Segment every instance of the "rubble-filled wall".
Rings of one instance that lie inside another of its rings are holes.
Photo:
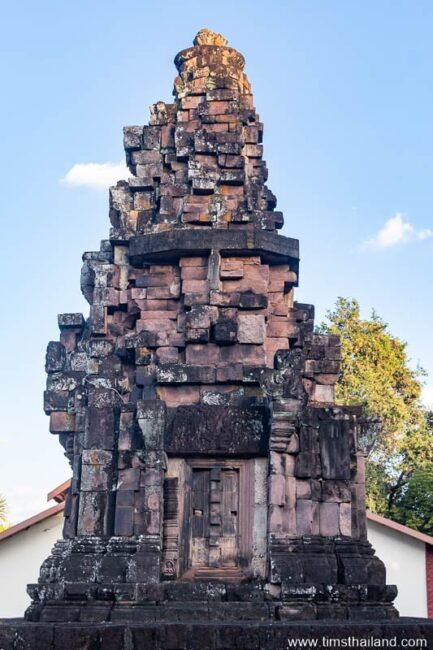
[[[260,600],[260,608],[238,606],[243,617],[287,617],[354,616],[361,610],[377,617],[393,616],[393,590],[385,585],[384,567],[366,540],[363,463],[359,442],[362,420],[359,408],[343,409],[334,405],[334,386],[339,376],[340,339],[314,334],[314,307],[294,301],[299,269],[298,242],[275,232],[284,224],[274,196],[265,184],[267,175],[262,143],[263,127],[255,110],[242,56],[220,36],[202,29],[192,47],[176,55],[175,103],[152,105],[149,126],[125,127],[124,142],[131,178],[110,189],[111,233],[98,252],[85,253],[80,286],[91,307],[88,320],[75,313],[59,316],[60,341],[49,343],[46,362],[48,376],[45,404],[52,433],[58,434],[74,473],[66,508],[64,536],[42,567],[40,583],[30,590],[35,601],[27,616],[49,620],[78,620],[87,615],[104,620],[132,616],[139,605],[141,615],[160,616],[159,606],[182,595],[185,600]],[[237,616],[232,602],[223,616]],[[208,579],[218,580],[218,590],[208,584]],[[226,586],[235,582],[241,593]]]

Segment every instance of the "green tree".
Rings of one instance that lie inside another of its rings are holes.
[[[409,478],[404,488],[399,494],[396,499],[390,513],[393,519],[427,534],[433,535],[433,474],[432,467],[427,467],[424,469],[415,469]]]
[[[379,419],[381,423],[369,449],[366,468],[367,506],[373,511],[393,517],[402,522],[419,528],[428,526],[429,517],[428,510],[423,497],[416,501],[415,494],[423,488],[427,488],[429,477],[433,477],[433,419],[422,406],[420,400],[424,372],[421,368],[411,369],[405,343],[390,333],[387,325],[374,311],[370,319],[361,319],[358,301],[339,297],[333,310],[327,313],[328,323],[320,325],[320,332],[340,335],[342,346],[341,376],[336,388],[336,401],[348,405],[361,404],[367,417]],[[409,519],[409,510],[417,502],[420,514]]]
[[[7,513],[8,511],[6,499],[0,494],[0,532],[8,527],[7,517]]]

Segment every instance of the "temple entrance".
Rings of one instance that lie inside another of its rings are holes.
[[[220,568],[237,566],[239,557],[239,468],[229,468],[217,465],[207,468],[196,467],[192,469],[190,509],[191,532],[189,566],[193,569],[204,567]]]
[[[265,575],[266,567],[264,560],[266,548],[265,528],[267,519],[266,494],[267,461],[263,458],[173,458],[169,459],[164,488],[164,510],[162,575],[164,579],[211,579],[240,580],[255,575]]]
[[[240,579],[250,572],[252,525],[254,514],[254,461],[243,459],[189,459],[186,464],[183,519],[185,535],[184,556],[184,578],[209,578]]]

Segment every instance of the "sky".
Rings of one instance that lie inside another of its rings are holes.
[[[0,134],[3,154],[0,158],[2,254],[0,258],[2,290],[0,404],[0,491],[9,501],[9,518],[13,524],[48,506],[45,494],[71,475],[61,447],[48,429],[48,420],[42,410],[46,342],[58,339],[57,313],[89,310],[78,288],[82,252],[99,248],[99,241],[108,236],[108,185],[123,175],[122,126],[147,123],[150,105],[158,100],[171,101],[175,53],[191,45],[195,33],[204,26],[221,33],[246,57],[246,71],[253,87],[256,107],[265,125],[264,151],[269,170],[268,185],[278,197],[278,207],[285,215],[283,234],[300,239],[301,269],[297,300],[314,303],[318,323],[339,296],[356,297],[366,318],[373,308],[389,323],[389,331],[407,341],[412,366],[420,363],[427,371],[425,400],[433,404],[433,297],[432,284],[433,222],[433,39],[433,4],[428,0],[299,1],[248,0],[137,2],[93,1],[57,2],[24,0],[2,6]]]

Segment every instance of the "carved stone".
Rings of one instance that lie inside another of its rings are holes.
[[[190,47],[176,56],[175,102],[153,104],[148,125],[124,127],[124,145],[131,178],[110,189],[110,234],[98,251],[84,253],[81,288],[91,307],[88,319],[76,314],[59,315],[60,342],[49,342],[46,359],[47,385],[43,406],[72,466],[73,476],[65,510],[64,535],[41,568],[38,584],[28,586],[33,601],[25,616],[32,622],[164,622],[169,648],[173,621],[200,621],[215,636],[216,621],[253,623],[313,619],[394,619],[395,588],[386,585],[384,566],[366,539],[362,451],[358,449],[364,426],[360,409],[335,406],[333,396],[341,358],[339,337],[314,334],[314,307],[294,301],[294,288],[298,285],[299,242],[276,233],[283,224],[282,214],[276,211],[276,198],[266,185],[267,169],[262,157],[263,126],[255,110],[242,56],[220,35],[202,29]],[[194,647],[206,647],[199,632]]]

